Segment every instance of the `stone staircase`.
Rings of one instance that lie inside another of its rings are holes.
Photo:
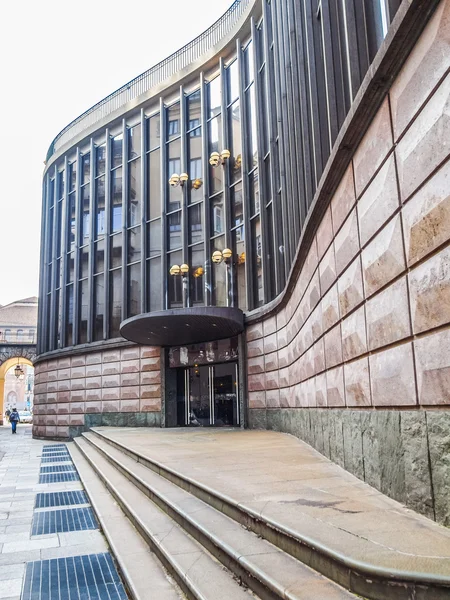
[[[426,581],[406,575],[402,578],[394,569],[390,572],[370,571],[365,564],[349,564],[347,557],[331,553],[312,541],[302,540],[241,508],[223,495],[110,439],[99,431],[91,430],[69,444],[69,449],[132,598],[141,600],[186,598],[208,600],[248,600],[252,597],[264,600],[333,600],[362,597],[377,600],[441,600],[450,598],[450,588],[438,580]]]

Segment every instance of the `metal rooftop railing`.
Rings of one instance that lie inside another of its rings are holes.
[[[46,161],[65,144],[86,129],[129,102],[184,68],[199,58],[222,39],[237,22],[252,0],[236,0],[229,9],[208,29],[186,45],[171,55],[120,88],[93,106],[67,125],[53,140],[47,153]]]

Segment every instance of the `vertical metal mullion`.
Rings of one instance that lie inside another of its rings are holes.
[[[187,162],[187,139],[186,132],[187,128],[186,123],[186,100],[183,86],[180,84],[179,92],[180,114],[180,166],[181,172],[189,173]],[[188,193],[187,189],[189,181],[182,186],[181,221],[182,257],[183,262],[189,265],[188,236],[188,210],[187,206],[188,198]],[[190,306],[190,270],[186,277],[182,277],[182,289],[183,303],[184,307]]]
[[[61,218],[61,242],[62,248],[61,252],[62,270],[61,285],[60,294],[61,336],[60,340],[62,349],[66,346],[66,329],[67,309],[66,305],[67,289],[66,285],[67,279],[67,268],[68,262],[67,245],[69,211],[68,202],[69,180],[69,170],[68,159],[66,155],[64,163],[64,171],[65,175],[64,184],[63,202]]]
[[[235,363],[235,385],[236,405],[236,409],[237,425],[240,426],[240,410],[239,381],[239,374],[238,363]]]
[[[208,372],[209,379],[208,384],[209,382],[209,390],[210,410],[210,425],[213,425],[215,420],[214,397],[214,368],[213,366],[209,366],[209,374]]]
[[[255,21],[253,17],[251,19],[251,32],[252,42],[254,47],[253,58],[254,82],[253,82],[255,94],[255,115],[252,116],[256,119],[257,127],[257,139],[259,190],[260,196],[260,218],[261,236],[262,256],[261,254],[263,291],[264,303],[268,301],[269,295],[268,283],[270,279],[268,276],[269,270],[266,249],[267,232],[266,213],[266,207],[267,201],[266,197],[265,174],[264,153],[262,140],[264,123],[262,113],[264,109],[261,105],[261,93],[259,63],[259,45],[257,42],[257,35]]]
[[[105,238],[104,261],[104,312],[103,335],[104,339],[109,339],[109,327],[110,323],[109,312],[110,290],[110,280],[111,276],[110,269],[111,260],[110,253],[111,214],[111,200],[110,196],[111,184],[111,142],[109,133],[109,129],[106,129],[105,168]]]
[[[326,103],[328,119],[328,127],[329,147],[327,150],[327,158],[331,152],[331,149],[338,133],[338,126],[335,77],[333,61],[333,51],[331,41],[331,31],[330,12],[328,3],[322,3],[321,22],[323,55],[325,79]]]
[[[147,291],[147,229],[146,225],[147,221],[147,205],[146,198],[147,166],[146,143],[146,123],[144,110],[141,108],[140,117],[141,139],[141,146],[140,150],[141,160],[141,186],[139,191],[141,198],[141,217],[140,221],[141,225],[141,264],[140,275],[141,279],[140,302],[140,312],[143,313],[147,312],[146,289]]]
[[[77,157],[76,155],[77,166],[75,186],[75,250],[74,262],[73,303],[73,345],[78,345],[79,321],[79,291],[80,287],[79,282],[79,263],[81,223],[80,208],[80,192],[81,170],[81,154],[79,148],[77,148]]]
[[[53,231],[51,255],[51,259],[52,269],[50,287],[50,307],[51,305],[50,314],[50,345],[51,349],[55,349],[56,346],[55,341],[55,334],[57,325],[55,321],[56,313],[56,279],[57,253],[57,238],[58,236],[56,231],[57,219],[57,206],[58,172],[56,164],[54,167],[53,203]]]
[[[185,379],[185,425],[189,425],[190,419],[189,421],[190,411],[190,385],[189,372],[189,368],[184,369]]]
[[[46,307],[47,305],[47,289],[48,267],[45,251],[47,247],[46,241],[48,233],[48,198],[49,176],[47,172],[44,180],[42,188],[41,232],[40,263],[41,267],[40,272],[40,280],[39,287],[40,291],[38,308],[39,314],[38,324],[39,328],[37,338],[37,350],[38,354],[48,351],[45,342],[48,338],[47,333],[48,328]]]
[[[126,319],[128,315],[128,288],[127,284],[128,278],[128,196],[128,140],[126,122],[124,118],[122,121],[123,148],[122,157],[122,294],[121,317],[122,321]]]
[[[166,214],[167,198],[167,162],[166,157],[167,153],[166,134],[166,118],[164,102],[160,97],[160,167],[161,177],[160,181],[161,213],[161,219],[162,233],[161,237],[162,251],[161,257],[162,279],[161,285],[163,286],[163,309],[167,309],[169,305],[168,294],[168,282],[167,239],[167,218]]]
[[[223,166],[223,200],[225,228],[225,248],[232,248],[231,221],[230,179],[229,171],[230,167],[229,159]],[[229,148],[228,121],[228,111],[227,106],[228,102],[226,73],[223,58],[220,56],[219,65],[220,69],[221,85],[222,92],[221,97],[222,131],[223,148],[218,151]],[[226,285],[226,292],[227,306],[234,306],[234,299],[232,295],[233,286],[232,279],[234,276],[234,261],[235,257],[233,256],[230,265],[225,265]]]
[[[254,307],[254,299],[252,294],[253,284],[253,267],[251,258],[252,254],[251,239],[251,228],[249,198],[248,153],[248,136],[246,133],[248,129],[248,123],[247,114],[248,110],[247,101],[244,90],[244,82],[243,75],[244,65],[240,40],[236,39],[236,50],[238,65],[239,87],[239,98],[241,109],[241,129],[242,151],[242,194],[244,233],[245,240],[244,243],[246,260],[245,261],[245,269],[247,301],[248,311]]]
[[[207,103],[205,82],[203,71],[200,75],[201,116],[202,154],[203,158],[202,163],[203,191],[203,208],[205,263],[204,285],[205,305],[210,307],[211,303],[212,281],[211,249],[210,240],[210,228],[209,183],[209,166],[208,143]]]
[[[90,227],[88,267],[88,296],[89,300],[87,330],[87,342],[90,343],[93,339],[94,296],[94,249],[95,221],[96,215],[94,214],[95,200],[94,202],[95,186],[95,148],[93,139],[91,137],[90,150],[90,180],[89,184],[90,190],[90,203],[89,207],[90,219]]]

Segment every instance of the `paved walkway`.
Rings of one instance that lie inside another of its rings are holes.
[[[135,429],[95,428],[100,432],[130,449],[159,462],[177,472],[221,494],[247,510],[279,525],[285,530],[326,548],[334,553],[372,566],[376,569],[418,573],[424,576],[450,577],[450,530],[443,527],[392,500],[339,467],[293,436],[267,431],[218,430],[204,429]]]
[[[71,491],[82,489],[80,481],[38,484],[43,446],[55,443],[32,440],[31,433],[31,426],[19,424],[16,435],[12,435],[10,426],[0,426],[0,600],[19,600],[24,580],[26,563],[49,559],[104,553],[108,551],[105,539],[98,529],[52,533],[41,535],[31,535],[33,516],[51,509],[35,509],[36,497],[38,493]],[[32,595],[31,590],[27,598],[49,598],[44,594]],[[86,502],[76,507],[81,508],[88,506]],[[59,506],[64,509],[69,507]]]

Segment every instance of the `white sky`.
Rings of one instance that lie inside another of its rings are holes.
[[[212,24],[232,4],[232,0],[199,0],[158,2],[149,0],[76,0],[65,2],[58,0],[2,0],[0,7],[0,113],[1,119],[0,172],[0,306],[38,293],[40,238],[41,192],[43,164],[50,142],[64,126],[95,103],[191,40]]]

